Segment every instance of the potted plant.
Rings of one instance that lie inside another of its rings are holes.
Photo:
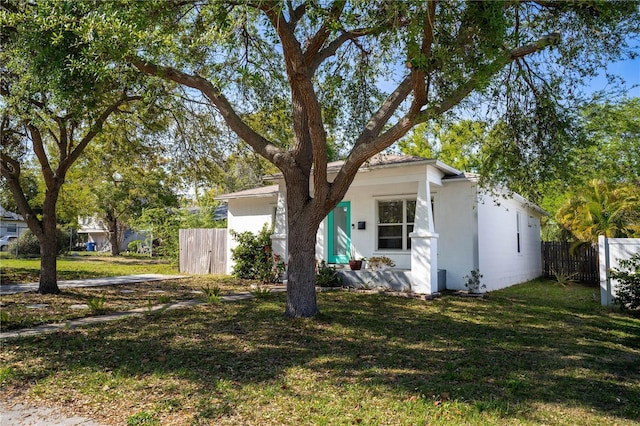
[[[368,258],[367,262],[370,269],[375,270],[383,270],[389,267],[395,267],[395,263],[389,257],[383,256],[373,256],[375,257]]]
[[[357,259],[356,257],[356,253],[355,249],[352,244],[352,247],[351,245],[349,265],[351,270],[359,270],[362,268],[362,264],[364,259]]]

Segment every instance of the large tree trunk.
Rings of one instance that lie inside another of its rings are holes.
[[[317,227],[300,220],[295,223],[289,222],[288,235],[288,250],[289,254],[288,265],[287,300],[285,313],[286,317],[310,317],[316,315],[319,311],[317,306],[315,286],[315,251]]]
[[[57,250],[56,227],[55,202],[46,199],[43,211],[41,232],[35,233],[40,243],[40,255],[41,259],[40,274],[40,278],[38,292],[42,294],[58,294],[60,291],[57,282]],[[57,199],[57,191],[50,196]]]
[[[120,252],[118,225],[117,219],[113,219],[109,221],[109,237],[111,248],[111,252],[112,256],[119,256]]]
[[[316,237],[318,228],[324,216],[309,196],[308,174],[302,174],[290,180],[287,186],[288,245],[288,266],[287,299],[285,314],[288,317],[310,317],[320,313],[317,304],[315,287],[316,247]]]
[[[38,292],[42,294],[58,294],[60,291],[57,282],[57,250],[56,237],[55,232],[52,236],[48,235],[45,235],[45,240],[40,242],[40,255],[41,259],[40,276]]]

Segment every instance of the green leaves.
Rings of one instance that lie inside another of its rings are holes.
[[[576,188],[574,195],[560,208],[556,215],[558,222],[570,231],[577,240],[596,243],[600,234],[610,238],[640,237],[640,188],[637,183],[632,183],[612,185],[600,180],[592,180],[588,186]]]

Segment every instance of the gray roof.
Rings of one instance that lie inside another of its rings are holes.
[[[277,196],[279,189],[279,185],[267,185],[267,186],[250,189],[221,195],[214,197],[214,199],[224,201],[231,199],[245,198],[266,197],[273,197]]]
[[[2,207],[0,207],[0,215],[4,221],[5,220],[22,221],[24,220],[22,216],[18,214],[6,210]]]
[[[362,164],[359,170],[369,170],[396,167],[407,165],[418,165],[422,164],[427,165],[432,165],[441,170],[447,176],[459,176],[462,172],[436,159],[430,159],[414,156],[410,156],[394,154],[377,154]],[[327,163],[327,169],[328,173],[337,173],[344,164],[344,160]],[[277,180],[282,178],[282,174],[278,173],[270,176],[266,176],[264,180]]]
[[[364,171],[369,170],[404,166],[407,165],[432,165],[440,170],[447,176],[460,176],[462,172],[435,159],[426,159],[421,157],[392,154],[377,154],[369,159],[361,166],[359,170]],[[226,201],[230,199],[257,197],[271,197],[277,195],[278,191],[278,185],[270,185],[266,186],[222,195],[215,197],[216,200]],[[338,172],[345,162],[344,160],[327,163],[327,172],[330,174]],[[265,181],[275,181],[282,179],[283,175],[279,173],[265,177]]]

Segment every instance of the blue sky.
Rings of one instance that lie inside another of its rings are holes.
[[[626,82],[626,86],[631,89],[627,93],[627,97],[640,97],[640,57],[633,60],[629,60],[613,63],[608,67],[608,71],[613,74],[623,77]],[[592,91],[602,90],[606,88],[607,81],[603,74],[592,80],[589,85]]]

